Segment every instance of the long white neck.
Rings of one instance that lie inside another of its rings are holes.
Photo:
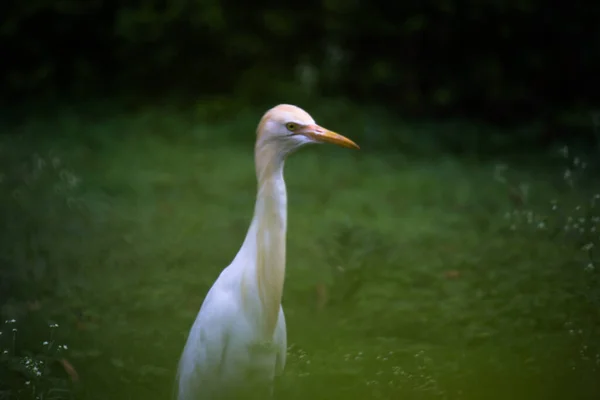
[[[253,219],[245,240],[238,255],[245,258],[241,264],[244,269],[241,289],[244,299],[251,299],[247,290],[251,287],[256,288],[259,300],[258,309],[261,327],[266,337],[271,337],[276,327],[283,291],[285,273],[286,253],[287,209],[287,199],[286,188],[283,176],[283,158],[272,148],[265,146],[256,149],[256,168],[258,183],[258,191],[255,206]]]

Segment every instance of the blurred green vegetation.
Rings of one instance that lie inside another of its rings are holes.
[[[596,251],[599,241],[597,161],[570,148],[534,153],[531,149],[509,156],[478,154],[478,147],[461,148],[461,158],[445,151],[434,138],[447,127],[410,123],[384,113],[349,106],[309,110],[320,123],[356,139],[363,149],[352,152],[326,145],[302,150],[285,165],[289,196],[288,264],[284,300],[289,332],[289,362],[275,398],[286,399],[555,399],[596,399],[600,393],[597,377],[600,364],[600,271]],[[173,107],[67,110],[47,116],[33,116],[5,129],[0,141],[2,160],[0,191],[3,225],[0,233],[2,298],[1,320],[17,319],[20,338],[14,347],[17,355],[37,351],[47,337],[46,320],[59,322],[65,357],[78,372],[77,395],[86,399],[165,399],[171,394],[177,360],[206,291],[240,246],[251,218],[255,189],[252,146],[255,126],[264,109],[242,109],[234,119],[219,118],[219,112],[200,105],[183,110]],[[383,151],[373,130],[395,136],[406,152]],[[493,128],[456,122],[455,132],[479,132],[479,137],[494,137]],[[11,324],[3,324],[0,331],[10,332]]]
[[[36,0],[28,1],[6,0],[0,18],[0,51],[4,56],[0,68],[6,104],[13,104],[16,100],[46,95],[86,97],[118,93],[161,98],[167,93],[212,99],[218,95],[248,103],[272,104],[282,97],[293,103],[322,96],[343,96],[359,102],[384,104],[391,110],[405,116],[457,116],[474,115],[500,122],[538,118],[554,121],[556,112],[594,108],[600,97],[593,83],[600,68],[599,3],[566,2],[550,5],[544,1],[490,0],[466,3],[449,0],[432,0],[395,3],[329,0],[295,3],[254,2],[241,4],[225,0],[109,1]]]

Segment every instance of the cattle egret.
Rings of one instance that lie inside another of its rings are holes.
[[[283,104],[266,111],[258,126],[255,148],[255,161],[258,189],[253,218],[242,246],[229,266],[224,269],[207,294],[189,334],[178,366],[178,400],[238,398],[241,389],[247,395],[260,388],[266,388],[267,394],[271,396],[274,377],[282,373],[286,360],[287,338],[285,318],[281,304],[284,281],[286,257],[287,197],[283,173],[284,159],[295,150],[307,144],[316,143],[330,143],[349,148],[360,148],[353,141],[318,125],[308,113],[296,106]]]

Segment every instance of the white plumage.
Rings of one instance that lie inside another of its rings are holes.
[[[190,332],[179,363],[177,395],[178,400],[209,400],[238,397],[241,390],[246,395],[256,393],[271,393],[274,377],[282,373],[285,365],[287,344],[285,317],[281,303],[285,275],[287,216],[287,198],[283,172],[284,159],[292,152],[305,144],[327,142],[350,148],[359,148],[353,141],[317,125],[310,115],[298,107],[284,104],[270,109],[262,118],[257,130],[255,157],[258,190],[253,219],[242,246],[229,266],[225,268],[207,294]]]

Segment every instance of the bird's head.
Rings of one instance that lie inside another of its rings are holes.
[[[305,111],[297,106],[282,104],[267,111],[260,121],[257,130],[257,148],[266,145],[272,145],[276,148],[277,152],[284,156],[307,144],[316,143],[331,143],[339,146],[358,149],[360,147],[351,140],[341,135],[316,124],[313,118]]]

